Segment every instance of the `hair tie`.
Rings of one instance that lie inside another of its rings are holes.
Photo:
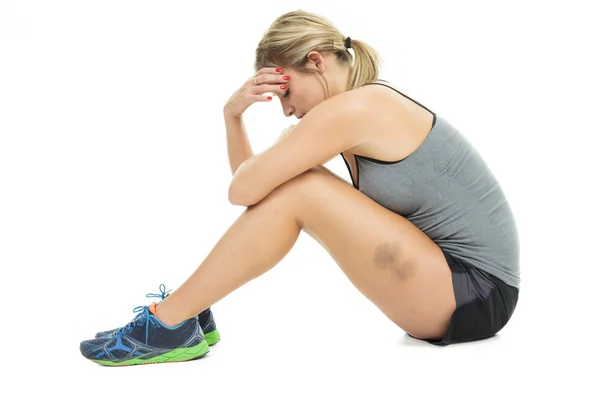
[[[347,37],[344,42],[344,46],[348,49],[351,48],[351,38],[349,37]]]

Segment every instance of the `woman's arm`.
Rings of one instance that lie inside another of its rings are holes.
[[[241,117],[232,116],[225,114],[225,118],[227,134],[227,143],[229,160],[233,176],[242,163],[248,159],[254,156],[253,152],[250,145],[243,122]],[[328,173],[339,180],[351,186],[352,184],[331,171],[323,165],[319,165],[315,167]],[[281,135],[277,138],[276,142],[280,140],[291,132],[296,127],[295,123],[282,131]]]
[[[228,157],[232,174],[233,176],[241,164],[248,159],[254,156],[250,143],[248,139],[243,121],[241,116],[233,116],[224,111],[224,116],[227,134],[227,143]]]
[[[328,173],[340,181],[354,188],[354,186],[348,181],[344,179],[323,165],[321,164],[314,167],[322,170]]]

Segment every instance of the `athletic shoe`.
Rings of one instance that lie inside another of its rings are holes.
[[[198,320],[203,331],[206,340],[210,347],[220,341],[220,333],[217,329],[212,310],[209,308],[199,314],[198,315]],[[146,298],[161,298],[158,304],[167,297],[168,297],[171,290],[165,292],[165,284],[159,285],[160,294],[156,294],[150,293],[146,294]],[[117,328],[97,333],[95,337],[98,338],[105,337],[113,333]]]
[[[156,303],[154,302],[149,306],[137,306],[133,311],[138,313],[134,319],[126,325],[108,336],[84,341],[80,345],[80,353],[88,359],[97,363],[108,366],[125,366],[143,364],[186,361],[202,357],[210,350],[196,317],[186,320],[174,327],[167,326],[156,317]]]

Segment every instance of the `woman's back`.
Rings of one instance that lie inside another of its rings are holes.
[[[464,135],[446,120],[433,112],[433,126],[421,144],[406,158],[396,161],[385,161],[356,154],[355,187],[374,201],[408,219],[432,239],[439,246],[454,256],[497,277],[512,286],[520,287],[519,244],[515,220],[506,198],[498,182],[484,160]],[[344,158],[351,173],[348,161]]]

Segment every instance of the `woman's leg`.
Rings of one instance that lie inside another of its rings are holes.
[[[201,312],[244,284],[270,270],[288,253],[302,229],[324,247],[354,285],[400,328],[418,338],[441,338],[446,330],[452,313],[456,307],[450,270],[440,248],[412,223],[401,216],[383,207],[322,167],[312,169],[279,186],[260,202],[247,208],[225,233],[195,272],[176,290],[157,306],[157,316],[165,323],[174,325]]]

